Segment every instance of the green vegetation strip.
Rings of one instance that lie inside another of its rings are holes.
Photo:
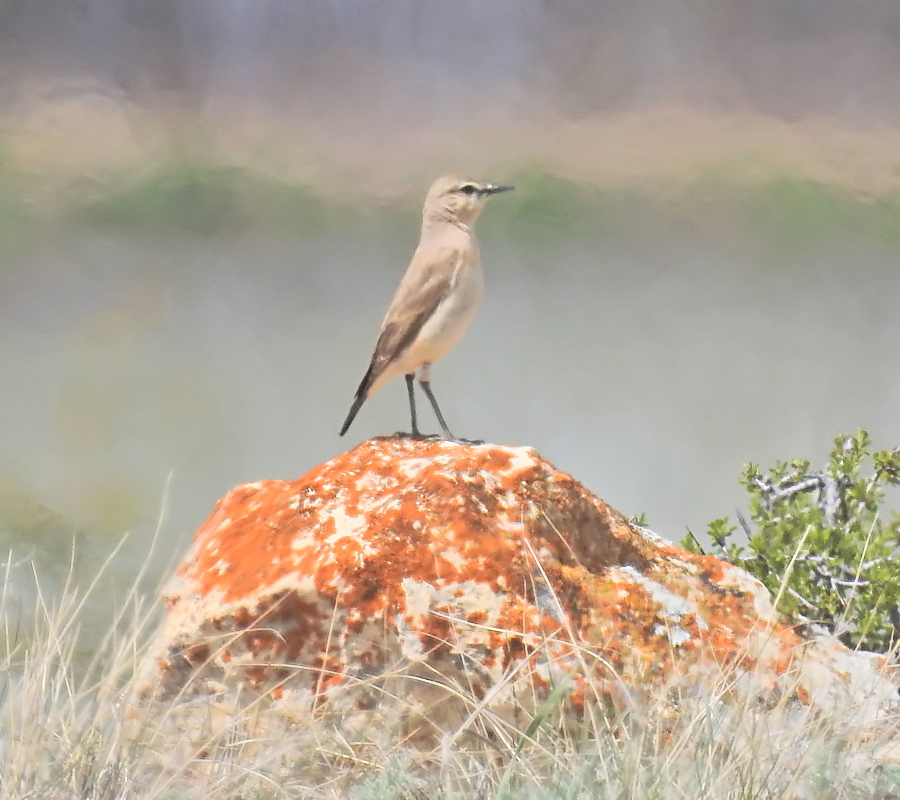
[[[745,237],[778,247],[806,247],[850,236],[894,246],[900,245],[900,195],[864,196],[846,188],[797,175],[776,176],[750,184],[725,168],[712,170],[689,181],[678,183],[664,179],[632,185],[600,185],[566,179],[538,166],[503,174],[518,186],[517,191],[490,211],[491,225],[485,227],[484,236],[507,236],[526,243],[553,243],[574,237],[599,239],[642,237],[662,223],[685,227],[713,237]],[[113,230],[130,237],[166,233],[202,237],[250,231],[289,237],[303,237],[352,229],[373,218],[382,226],[405,228],[420,215],[420,193],[377,202],[353,188],[338,196],[331,187],[320,187],[277,179],[247,168],[194,160],[173,160],[148,170],[73,180],[62,186],[51,177],[19,174],[0,159],[0,238],[25,226],[66,225]]]

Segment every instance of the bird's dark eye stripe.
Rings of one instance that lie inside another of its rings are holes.
[[[473,184],[467,184],[462,186],[460,190],[463,193],[469,195],[475,194],[478,190],[478,187]]]

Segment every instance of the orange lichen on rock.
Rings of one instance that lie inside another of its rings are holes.
[[[409,681],[407,699],[433,707],[441,687],[459,687],[476,698],[491,696],[494,706],[521,707],[526,697],[537,703],[563,679],[572,679],[572,700],[577,707],[590,691],[660,692],[684,676],[713,668],[751,674],[769,686],[798,686],[811,703],[832,690],[838,661],[849,655],[836,643],[811,647],[777,619],[765,588],[742,570],[713,558],[691,554],[634,525],[530,449],[396,438],[370,440],[292,481],[262,481],[238,487],[218,502],[166,592],[167,614],[155,653],[159,665],[146,680],[147,693],[163,697],[186,689],[209,692],[233,683],[308,697],[310,709],[324,701],[354,709],[372,707],[378,682],[417,675],[428,680]]]

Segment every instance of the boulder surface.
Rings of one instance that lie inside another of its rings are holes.
[[[465,696],[456,718],[479,700],[497,713],[530,713],[555,690],[577,709],[593,697],[622,705],[678,687],[720,683],[825,707],[885,703],[897,690],[884,676],[881,657],[848,651],[834,640],[805,641],[778,619],[766,589],[746,572],[716,558],[692,554],[635,525],[529,448],[396,438],[369,440],[292,481],[266,480],[239,486],[219,501],[166,590],[167,612],[143,686],[145,696],[220,692],[229,686],[343,711],[373,710],[389,695],[428,714]]]

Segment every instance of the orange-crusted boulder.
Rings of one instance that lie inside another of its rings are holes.
[[[167,590],[167,610],[146,692],[161,698],[179,692],[215,692],[234,685],[340,709],[371,709],[389,694],[424,709],[459,695],[483,699],[498,711],[534,708],[562,680],[575,707],[596,693],[618,701],[660,691],[687,678],[715,681],[726,671],[735,683],[795,692],[805,701],[828,706],[837,696],[862,702],[877,685],[883,696],[895,691],[879,674],[880,659],[851,653],[834,641],[805,642],[776,618],[766,589],[744,571],[716,559],[691,554],[634,525],[529,448],[386,438],[368,441],[292,481],[267,480],[240,486],[223,498],[195,536],[192,548]]]

